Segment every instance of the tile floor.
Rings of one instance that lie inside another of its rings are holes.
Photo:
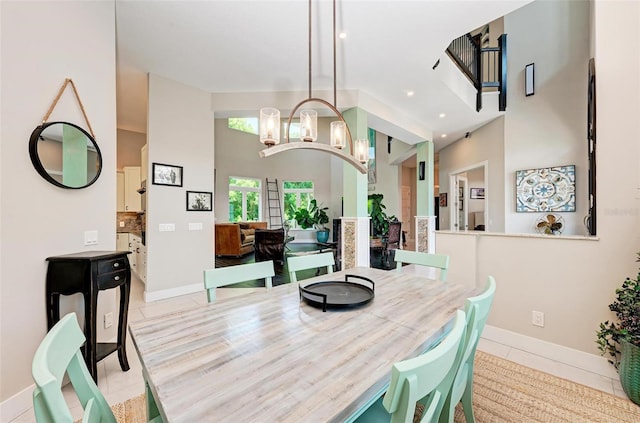
[[[619,380],[605,377],[568,365],[498,343],[481,338],[478,348],[483,351],[566,379],[626,398],[621,386]],[[127,355],[130,366],[130,370],[126,372],[121,371],[116,353],[111,355],[98,363],[98,386],[110,404],[119,403],[144,392],[144,386],[140,364],[134,347],[128,336],[127,343]],[[179,310],[206,303],[206,295],[204,291],[197,293],[159,301],[147,304],[143,299],[144,284],[134,276],[130,300],[129,317],[130,322]],[[81,417],[82,409],[71,388],[68,384],[63,390],[73,415],[77,419]],[[253,288],[227,288],[218,290],[218,299],[236,295],[242,295]],[[32,423],[36,421],[33,410],[29,409],[10,423]]]

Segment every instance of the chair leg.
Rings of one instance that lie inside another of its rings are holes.
[[[472,389],[473,381],[472,377],[468,377],[467,381],[467,385],[462,397],[461,400],[465,417],[467,423],[475,423],[475,418],[473,410],[472,399],[473,401],[472,394]]]

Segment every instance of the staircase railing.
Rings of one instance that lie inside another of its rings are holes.
[[[497,88],[499,95],[499,111],[506,111],[507,81],[507,58],[506,54],[507,46],[507,37],[504,33],[498,39],[498,47],[480,48],[480,35],[473,36],[466,34],[451,42],[446,51],[459,68],[467,77],[476,89],[476,110],[480,111],[482,107],[482,94],[484,88]]]

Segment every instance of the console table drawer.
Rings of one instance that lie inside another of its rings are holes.
[[[127,272],[125,268],[120,271],[104,274],[99,274],[97,279],[98,281],[97,285],[100,290],[112,288],[116,287],[122,284],[127,276]]]
[[[121,257],[116,259],[99,261],[98,264],[98,274],[110,273],[115,271],[124,270],[127,266],[126,257]]]

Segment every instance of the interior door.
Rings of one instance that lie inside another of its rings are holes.
[[[467,208],[468,202],[466,196],[468,181],[467,177],[462,174],[457,174],[452,177],[452,185],[454,189],[452,193],[453,205],[451,208],[451,214],[452,230],[459,231],[465,231],[468,229],[467,212]]]

